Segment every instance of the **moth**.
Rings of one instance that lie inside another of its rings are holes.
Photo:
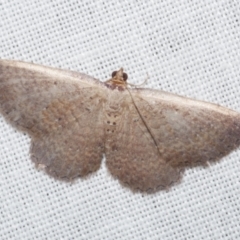
[[[121,69],[112,73],[111,79],[104,82],[82,73],[52,68],[18,61],[6,60],[0,60],[0,112],[13,127],[27,134],[31,137],[30,157],[37,166],[42,166],[47,173],[55,178],[70,181],[78,177],[84,177],[95,172],[99,169],[103,156],[106,156],[106,164],[110,173],[124,185],[135,191],[152,193],[162,189],[168,189],[174,184],[180,182],[185,169],[198,166],[203,166],[217,161],[228,154],[240,145],[240,113],[215,104],[199,101],[158,90],[143,88],[131,87],[127,82],[127,74]]]

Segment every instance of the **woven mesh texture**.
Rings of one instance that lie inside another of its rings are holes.
[[[123,67],[128,74],[130,83],[141,83],[149,76],[146,87],[161,89],[201,100],[217,103],[240,112],[240,1],[186,1],[147,1],[143,0],[133,1],[82,1],[64,0],[60,1],[2,0],[0,4],[0,58],[21,60],[55,67],[83,72],[102,80],[108,79],[113,70]],[[135,194],[123,187],[109,175],[103,161],[101,169],[86,180],[79,180],[72,185],[54,180],[42,172],[35,169],[29,157],[30,138],[12,129],[1,116],[0,126],[0,239],[149,239],[240,239],[240,174],[240,150],[234,152],[210,168],[197,168],[186,171],[183,181],[168,192],[162,192],[152,195]]]

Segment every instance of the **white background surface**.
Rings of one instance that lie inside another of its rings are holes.
[[[122,66],[128,74],[130,83],[141,83],[149,75],[146,87],[160,89],[199,99],[217,103],[240,111],[240,8],[239,1],[148,1],[143,0],[135,1],[10,1],[2,0],[0,4],[0,58],[21,60],[40,64],[83,72],[103,80],[108,79],[113,71]],[[0,117],[0,239],[240,239],[240,183],[239,166],[240,150],[234,152],[210,168],[205,169],[199,168],[186,171],[183,181],[168,192],[162,192],[152,195],[135,194],[123,187],[109,175],[103,162],[102,167],[98,172],[87,180],[80,180],[72,185],[56,181],[42,172],[36,170],[29,157],[30,139],[12,128]]]

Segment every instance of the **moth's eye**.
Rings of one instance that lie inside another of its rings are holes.
[[[128,75],[125,73],[123,73],[123,79],[125,82],[128,78]],[[117,72],[118,71],[114,71],[112,74],[112,78],[114,78],[116,76]]]
[[[123,78],[125,82],[128,78],[128,75],[125,73],[123,73]]]
[[[112,72],[112,77],[113,79],[116,75],[117,71],[113,71],[115,72]]]

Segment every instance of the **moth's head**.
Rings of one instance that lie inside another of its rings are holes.
[[[128,76],[127,75],[123,70],[123,68],[121,68],[117,71],[114,71],[112,74],[112,78],[108,80],[105,82],[107,86],[111,88],[112,89],[119,88],[119,87],[124,89],[127,85],[127,80]]]
[[[114,71],[112,74],[112,80],[118,80],[116,81],[126,82],[128,77],[128,76],[123,70],[123,68],[119,68],[121,69],[117,71]]]

